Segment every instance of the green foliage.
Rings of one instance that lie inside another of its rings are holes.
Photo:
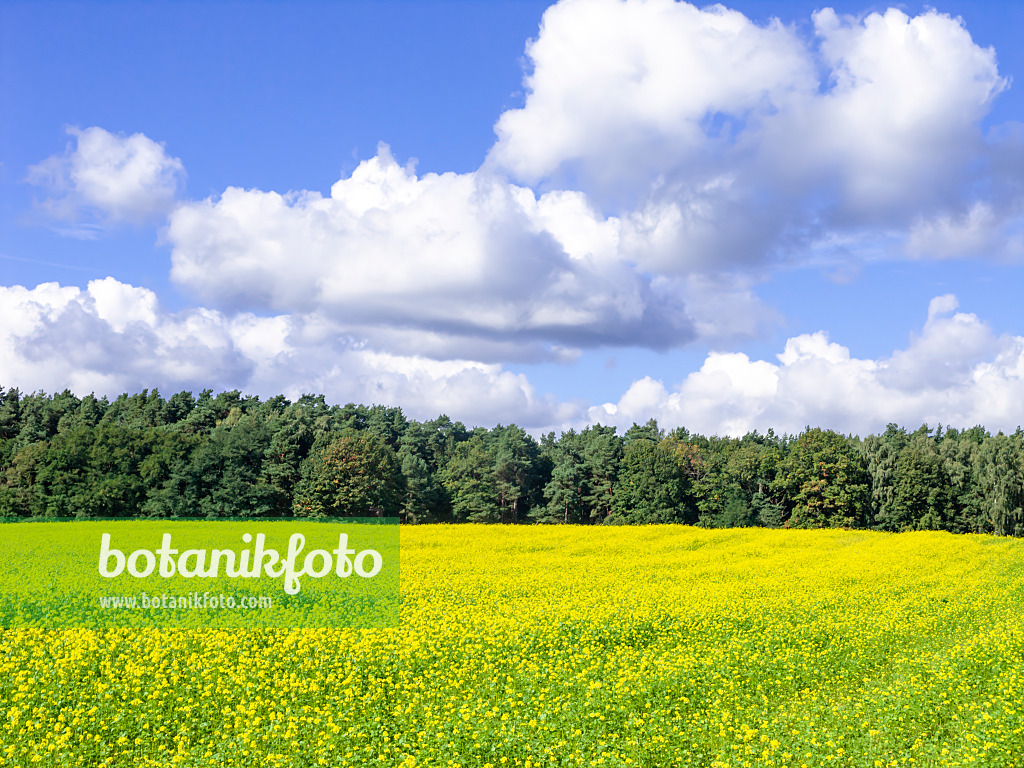
[[[999,435],[985,440],[974,454],[974,471],[975,483],[981,497],[979,507],[988,530],[997,535],[1024,536],[1024,439],[1018,430],[1017,434],[1011,436]]]
[[[707,438],[690,434],[684,430],[677,430],[668,438],[667,443],[685,477],[689,479],[691,492],[698,515],[698,524],[704,527],[743,527],[754,525],[777,527],[781,525],[781,506],[773,500],[773,483],[782,454],[780,444],[773,433],[763,437],[756,432],[749,433],[739,440],[716,437]]]
[[[614,511],[614,494],[623,454],[622,442],[615,434],[615,427],[605,426],[598,424],[581,431],[581,441],[583,448],[583,464],[586,474],[586,483],[584,497],[585,508],[589,513],[588,522],[604,522]]]
[[[870,479],[863,459],[843,436],[833,431],[816,428],[807,430],[792,444],[786,457],[780,462],[775,486],[788,500],[788,518],[784,523],[790,527],[808,528],[827,527],[861,527],[866,524],[870,495]]]
[[[486,431],[477,431],[467,440],[455,445],[439,475],[442,484],[450,499],[453,522],[501,522],[501,501],[495,476],[495,457],[493,441],[489,440]]]
[[[946,527],[946,519],[950,509],[948,484],[943,476],[942,461],[932,441],[914,439],[900,454],[895,465],[895,478],[892,501],[887,514],[878,518],[888,530],[911,530],[915,529],[940,530]]]
[[[782,504],[772,501],[766,493],[759,492],[754,495],[751,500],[751,509],[754,514],[755,518],[757,524],[764,527],[775,528],[783,527],[785,510]]]
[[[271,497],[273,505],[270,515],[279,516],[290,514],[295,488],[301,477],[300,467],[308,455],[314,441],[311,416],[300,407],[271,404],[265,411],[266,424],[270,437],[263,454],[260,472],[260,481],[273,489]]]
[[[688,493],[688,483],[670,447],[654,436],[658,433],[651,429],[650,421],[647,428],[635,433],[636,437],[626,444],[613,503],[613,513],[607,522],[619,524],[690,523],[696,522],[696,512]]]
[[[986,531],[986,522],[980,507],[981,503],[981,494],[976,484],[974,473],[974,455],[980,445],[967,433],[958,433],[954,430],[949,430],[937,448],[942,464],[942,474],[946,480],[950,503],[950,508],[947,518],[948,530],[957,533],[980,533]]]
[[[545,505],[538,507],[530,514],[536,521],[546,523],[582,523],[589,515],[585,499],[587,487],[587,476],[584,464],[584,452],[581,436],[573,430],[562,434],[561,439],[555,444],[553,434],[547,438],[546,448],[552,463],[551,479],[544,488]]]
[[[622,440],[615,435],[615,428],[594,425],[577,434],[573,429],[563,434],[560,440],[555,441],[553,433],[545,438],[545,453],[550,463],[550,478],[544,487],[545,504],[539,504],[529,515],[538,522],[553,523],[588,524],[607,521],[613,513],[615,494],[622,454]]]
[[[405,523],[439,522],[548,523],[569,524],[681,522],[711,527],[869,527],[890,531],[925,530],[1024,536],[1024,431],[993,436],[980,426],[964,429],[923,426],[912,432],[890,423],[883,434],[858,438],[813,428],[796,437],[751,432],[740,438],[696,435],[680,427],[667,436],[654,419],[617,435],[615,427],[596,425],[536,440],[516,425],[469,429],[445,415],[429,421],[410,420],[395,406],[329,405],[323,395],[303,394],[294,404],[280,394],[265,401],[234,391],[179,392],[165,400],[156,389],[114,398],[0,389],[0,518],[85,517],[277,517],[294,515],[374,514],[399,515]]]
[[[894,511],[895,481],[897,474],[897,462],[901,452],[908,442],[906,431],[893,423],[889,423],[884,434],[879,436],[871,435],[857,446],[864,459],[866,467],[871,478],[870,503],[871,515],[880,528],[892,530]]]
[[[500,425],[490,432],[494,444],[494,475],[501,511],[501,522],[519,523],[521,514],[536,504],[543,495],[543,478],[545,468],[550,475],[550,468],[545,466],[536,443],[522,428],[512,425],[504,428]]]
[[[20,433],[20,401],[21,397],[19,390],[15,388],[5,392],[4,388],[0,386],[0,440],[8,441],[13,439]]]
[[[401,472],[404,480],[405,492],[402,505],[402,520],[407,523],[425,523],[434,522],[438,519],[436,511],[440,505],[440,491],[426,461],[420,456],[412,452],[399,453],[401,460]]]
[[[397,516],[403,507],[404,479],[396,455],[378,436],[365,432],[345,431],[312,455],[297,486],[293,509],[295,515],[303,517],[346,517]]]

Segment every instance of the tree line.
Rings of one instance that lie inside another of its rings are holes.
[[[27,395],[0,387],[0,518],[234,518],[399,516],[404,523],[447,522],[586,524],[684,523],[711,527],[841,527],[901,531],[922,529],[1024,536],[1024,431],[992,435],[979,425],[965,430],[922,427],[912,432],[891,423],[883,434],[863,438],[810,427],[798,435],[751,432],[739,438],[697,435],[681,427],[666,434],[653,420],[618,434],[615,427],[596,425],[536,440],[516,425],[468,428],[444,415],[426,422],[407,419],[397,407],[326,404],[324,396],[304,395],[293,403],[281,395],[264,400],[234,392],[180,392],[165,400],[156,390],[108,398],[39,392]]]

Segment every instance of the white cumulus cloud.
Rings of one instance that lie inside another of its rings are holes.
[[[854,279],[858,263],[877,258],[1024,257],[1024,126],[1007,124],[983,134],[980,126],[1009,80],[999,74],[994,50],[976,45],[961,20],[933,10],[912,17],[897,9],[848,18],[826,8],[813,14],[810,33],[774,20],[764,26],[720,5],[702,8],[674,0],[562,0],[546,10],[537,38],[528,44],[525,104],[498,117],[495,145],[474,173],[422,173],[396,162],[385,145],[325,193],[233,188],[204,200],[181,200],[183,163],[146,135],[71,128],[67,150],[29,168],[28,180],[42,190],[39,211],[83,237],[120,223],[167,221],[162,236],[171,249],[171,279],[201,307],[166,313],[154,292],[108,277],[81,288],[56,285],[0,287],[0,384],[116,394],[146,388],[241,388],[261,394],[321,392],[334,401],[398,403],[418,418],[444,411],[475,424],[513,421],[538,429],[600,421],[623,426],[655,416],[665,425],[738,435],[752,428],[800,431],[807,423],[866,433],[895,420],[1013,428],[1024,393],[1024,337],[998,335],[949,295],[934,298],[923,326],[887,358],[860,359],[824,331],[791,337],[772,361],[736,353],[736,340],[764,336],[784,318],[758,298],[756,284],[785,266],[826,265],[838,279]],[[641,375],[617,401],[591,407],[541,394],[510,362],[572,362],[584,350],[610,347],[677,348],[696,341],[717,350],[674,386]]]
[[[435,360],[413,354],[399,354],[374,348],[319,315],[280,315],[262,318],[250,313],[225,314],[208,308],[164,313],[153,292],[108,278],[91,281],[86,289],[47,282],[29,290],[21,286],[0,287],[0,384],[25,391],[70,389],[80,395],[94,392],[110,396],[157,387],[166,394],[179,390],[238,389],[267,397],[282,393],[294,399],[305,393],[324,393],[331,402],[400,405],[412,418],[432,418],[443,411],[470,424],[492,425],[500,421],[538,427],[579,418],[578,406],[538,393],[525,376],[505,370],[501,365],[461,359]]]
[[[539,35],[526,48],[533,69],[524,82],[528,92],[525,108],[504,112],[495,128],[498,138],[491,158],[520,178],[534,182],[568,173],[596,185],[644,181],[681,166],[700,172],[707,149],[721,149],[729,142],[714,140],[742,128],[742,122],[779,108],[792,90],[813,86],[813,73],[797,35],[776,22],[762,29],[738,12],[716,5],[703,10],[672,0],[625,2],[618,0],[564,0],[545,11]],[[710,120],[718,114],[726,120],[725,126]]]
[[[700,369],[693,372],[672,389],[648,376],[635,382],[616,402],[590,407],[585,422],[611,424],[624,428],[655,416],[665,428],[684,426],[693,432],[741,435],[751,430],[798,433],[806,426],[825,426],[862,435],[883,430],[889,421],[912,427],[924,423],[964,427],[981,424],[990,429],[1013,430],[1022,423],[1020,404],[1024,399],[1024,336],[998,336],[974,314],[957,312],[958,304],[954,295],[933,298],[922,330],[912,335],[907,347],[879,360],[853,358],[848,349],[821,332],[790,337],[776,361],[754,360],[741,353],[710,352]]]
[[[220,308],[321,313],[338,322],[392,334],[399,331],[415,336],[433,333],[470,345],[479,340],[538,348],[537,354],[551,356],[557,348],[634,344],[664,349],[688,343],[695,333],[675,287],[652,280],[618,256],[619,222],[599,217],[580,193],[562,191],[541,195],[482,173],[416,175],[412,168],[399,166],[384,146],[378,154],[332,187],[330,198],[309,191],[289,194],[230,188],[216,199],[180,204],[171,215],[166,237],[173,248],[171,278],[202,300]]]
[[[552,188],[565,184],[588,194],[601,209],[622,219],[622,254],[654,272],[684,274],[806,258],[839,233],[856,242],[896,230],[912,254],[925,257],[974,254],[997,246],[1013,234],[989,225],[988,204],[976,190],[1000,186],[1006,199],[1023,199],[1004,168],[1024,155],[1019,131],[1003,131],[987,142],[978,126],[1009,81],[999,75],[994,50],[976,45],[961,20],[932,10],[912,18],[896,8],[854,19],[824,8],[813,15],[814,34],[807,38],[775,20],[763,27],[720,5],[702,9],[674,0],[565,0],[546,10],[538,37],[527,45],[526,104],[501,115],[488,162],[520,181]],[[943,233],[955,230],[954,242],[940,240]]]
[[[121,222],[139,223],[159,218],[167,214],[183,184],[185,174],[182,162],[177,158],[168,155],[163,145],[140,133],[129,135],[115,134],[98,127],[80,128],[70,127],[66,130],[73,139],[62,154],[52,156],[29,168],[28,181],[42,189],[48,195],[38,203],[39,209],[49,218],[76,226],[70,231],[86,236],[105,226]]]
[[[812,424],[865,435],[892,421],[909,426],[924,423],[1012,430],[1020,423],[1019,403],[1024,401],[1024,336],[997,335],[974,314],[960,312],[954,295],[938,296],[930,302],[927,320],[905,347],[881,359],[859,359],[823,332],[790,337],[774,361],[755,360],[742,353],[714,352],[673,388],[648,376],[637,379],[617,401],[593,406],[539,392],[526,376],[497,364],[457,358],[439,360],[412,353],[399,354],[347,333],[344,327],[317,313],[260,317],[250,313],[229,314],[207,309],[164,312],[152,292],[108,278],[90,282],[86,290],[49,283],[28,289],[18,286],[0,289],[0,383],[28,390],[91,392],[110,395],[156,387],[164,391],[237,388],[264,396],[282,393],[293,399],[306,392],[324,393],[330,401],[400,405],[412,418],[431,418],[442,412],[472,425],[516,422],[536,433],[599,422],[625,428],[653,417],[665,428],[684,426],[697,433],[740,435],[752,429],[795,433]]]

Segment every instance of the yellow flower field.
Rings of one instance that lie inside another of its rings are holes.
[[[1024,764],[1024,542],[980,536],[668,527],[605,528],[425,526],[402,528],[402,626],[391,630],[124,630],[86,631],[0,630],[0,765],[9,766],[622,766],[1017,766]]]

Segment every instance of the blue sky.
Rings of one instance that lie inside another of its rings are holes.
[[[1024,107],[1017,84],[1024,60],[1013,31],[1024,27],[1024,10],[1016,3],[899,4],[742,2],[706,9],[668,0],[563,2],[7,3],[0,5],[0,350],[0,386],[84,394],[236,388],[263,396],[321,391],[333,402],[384,402],[420,419],[444,412],[469,424],[519,423],[536,433],[601,421],[623,427],[655,416],[661,425],[717,434],[818,425],[867,435],[891,421],[1013,429],[1024,421],[1024,327],[1019,302],[1024,241]]]

